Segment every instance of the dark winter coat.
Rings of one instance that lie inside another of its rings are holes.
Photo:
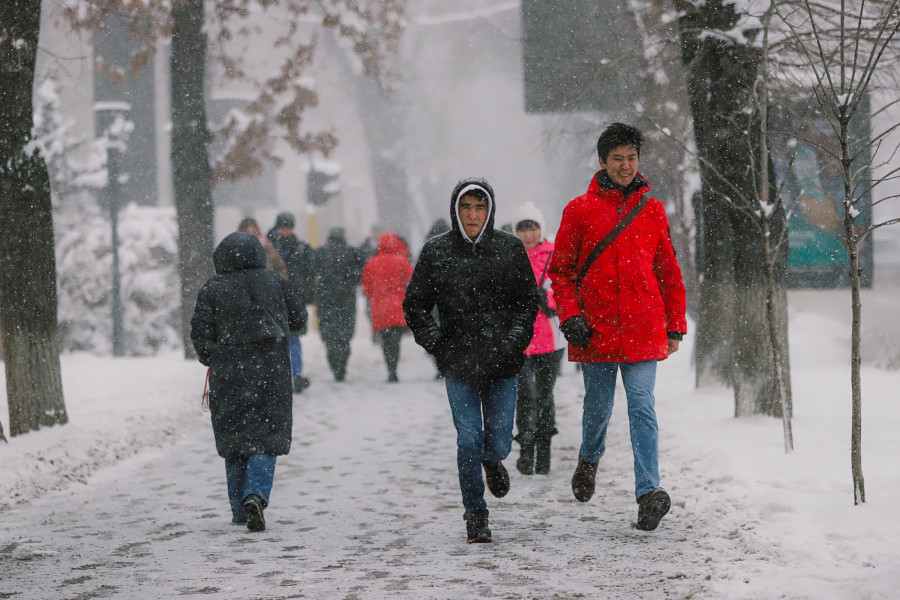
[[[604,171],[599,171],[591,181],[585,194],[574,199],[565,207],[555,242],[555,249],[549,270],[560,322],[580,314],[593,332],[586,348],[569,345],[569,360],[581,362],[634,362],[667,358],[668,332],[686,333],[685,288],[670,237],[665,209],[661,202],[652,198],[634,219],[596,259],[577,290],[574,282],[586,258],[595,246],[640,199],[650,192],[650,184],[640,173],[626,191],[615,186]]]
[[[283,237],[278,235],[277,230],[273,228],[267,233],[267,237],[273,244],[278,251],[287,266],[290,281],[296,294],[304,305],[313,303],[315,290],[314,285],[315,274],[314,257],[314,251],[310,246],[293,235]]]
[[[355,328],[356,306],[356,290],[359,285],[364,259],[360,250],[347,244],[342,232],[333,231],[324,245],[315,252],[315,261],[317,278],[316,301],[318,312],[320,332],[323,339],[335,336],[350,339]]]
[[[401,327],[406,325],[402,304],[412,272],[412,268],[407,257],[407,245],[394,233],[384,233],[381,238],[378,251],[375,256],[368,260],[363,271],[362,280],[362,290],[369,300],[372,325],[374,332],[393,327]]]
[[[217,274],[200,289],[192,320],[191,339],[201,363],[209,366],[210,410],[218,454],[225,458],[236,458],[259,454],[287,455],[291,442],[292,414],[292,385],[287,336],[305,325],[307,314],[289,283],[265,265],[265,253],[258,240],[249,233],[231,233],[217,247],[213,256]]]
[[[446,377],[468,381],[486,381],[509,378],[517,374],[524,361],[523,352],[532,338],[534,321],[538,308],[538,298],[531,266],[524,245],[516,236],[493,228],[496,207],[492,187],[482,179],[467,179],[459,182],[451,194],[450,231],[427,240],[419,256],[403,305],[407,321],[418,343],[435,356],[438,368]],[[463,236],[457,213],[458,194],[471,183],[483,188],[490,196],[490,209],[484,232],[475,244]],[[437,306],[440,326],[435,321],[430,312]]]

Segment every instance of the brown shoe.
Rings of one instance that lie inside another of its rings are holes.
[[[579,455],[578,465],[572,478],[572,487],[573,493],[576,499],[581,502],[588,502],[594,494],[596,473],[599,461],[592,463],[588,462]]]

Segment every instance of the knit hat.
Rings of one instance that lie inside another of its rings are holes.
[[[287,212],[282,212],[277,215],[275,222],[275,228],[277,229],[283,227],[295,227],[295,218],[291,213]]]
[[[517,208],[515,221],[516,229],[518,229],[518,225],[524,221],[531,221],[537,223],[541,230],[542,234],[546,234],[544,217],[542,213],[532,201],[528,201]]]

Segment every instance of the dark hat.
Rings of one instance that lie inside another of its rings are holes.
[[[275,228],[288,227],[295,227],[295,218],[291,213],[287,212],[282,212],[277,215],[275,222]]]

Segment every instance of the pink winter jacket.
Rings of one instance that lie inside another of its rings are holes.
[[[559,322],[557,317],[549,318],[543,312],[539,311],[534,324],[534,334],[530,343],[524,353],[526,355],[542,354],[552,352],[564,347],[558,327]],[[554,243],[545,239],[540,245],[530,249],[526,249],[535,277],[536,284],[547,291],[547,302],[550,309],[556,309],[556,304],[548,275],[550,258],[554,248]],[[541,281],[542,274],[544,279],[542,286]]]

